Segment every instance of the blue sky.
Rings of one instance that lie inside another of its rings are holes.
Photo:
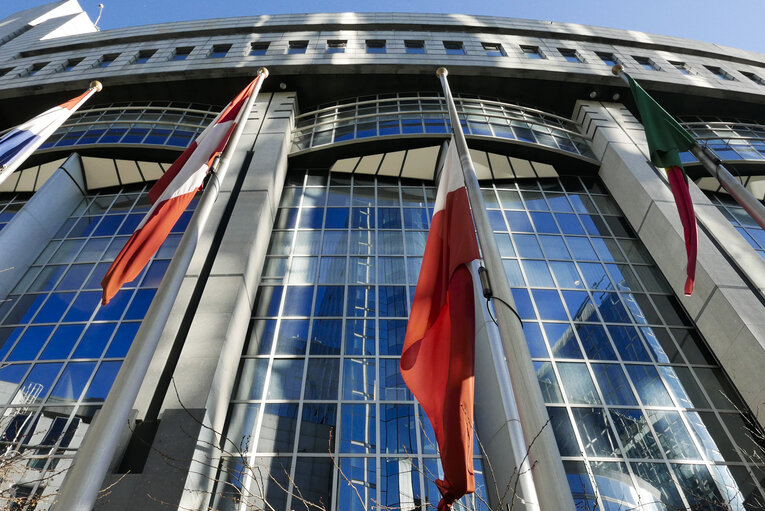
[[[359,11],[376,12],[442,12],[491,15],[577,23],[626,29],[695,39],[765,53],[765,37],[763,33],[763,20],[765,16],[765,0],[502,0],[467,1],[445,0],[387,0],[383,2],[364,2],[357,0],[281,0],[270,2],[246,0],[79,0],[94,20],[98,12],[97,6],[100,1],[106,5],[100,24],[102,29],[107,29],[173,21],[262,14]],[[48,0],[1,0],[0,5],[0,20],[16,11],[46,3]]]

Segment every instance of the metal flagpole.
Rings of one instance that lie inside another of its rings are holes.
[[[538,507],[545,511],[566,511],[574,509],[574,503],[545,406],[543,397],[522,328],[521,322],[516,313],[513,298],[482,198],[474,168],[450,90],[447,78],[448,71],[442,67],[435,72],[441,81],[449,112],[455,143],[458,151],[475,222],[481,251],[491,282],[502,347],[518,411],[521,428],[523,452],[521,458],[526,458],[526,469],[520,464],[520,475],[531,473],[535,485],[540,491],[536,492]],[[501,457],[504,453],[485,453],[489,456]],[[522,496],[530,501],[534,498],[534,493]],[[500,488],[510,481],[497,481]],[[516,421],[507,426],[513,428]],[[507,380],[500,375],[499,381]]]
[[[127,424],[129,415],[149,366],[198,242],[219,192],[219,186],[225,175],[231,157],[238,143],[263,81],[269,76],[266,68],[258,68],[259,78],[252,93],[240,113],[237,124],[219,161],[218,167],[205,188],[154,299],[144,318],[103,407],[88,431],[62,486],[53,507],[57,511],[91,511],[109,467],[117,449],[119,440]]]
[[[717,178],[720,183],[736,201],[741,206],[745,209],[754,220],[758,223],[761,228],[765,229],[765,205],[752,195],[750,191],[723,166],[720,160],[714,152],[708,148],[703,146],[696,142],[690,151],[698,160],[711,176]],[[624,73],[621,65],[617,65],[612,68],[612,73],[622,79],[629,85],[627,78]]]

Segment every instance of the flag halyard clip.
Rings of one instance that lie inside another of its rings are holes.
[[[216,188],[216,190],[220,190],[221,184],[218,178],[217,174],[217,170],[219,166],[221,159],[220,155],[216,155],[211,164],[208,173],[208,175],[205,186],[211,182],[213,182],[213,184]]]
[[[484,266],[479,266],[478,272],[484,298],[486,298],[486,303],[487,309],[492,320],[497,324],[497,320],[493,316],[489,307],[489,302],[492,298],[498,301],[507,307],[517,318],[522,325],[523,321],[516,309],[504,300],[494,295],[492,290],[488,271]]]

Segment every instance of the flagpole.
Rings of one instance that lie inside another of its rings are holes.
[[[708,148],[700,145],[697,140],[690,151],[697,159],[712,177],[715,177],[726,190],[736,201],[736,202],[748,212],[752,219],[756,221],[762,229],[765,229],[765,206],[737,179],[723,166],[720,160],[714,152]],[[622,79],[629,85],[629,83],[621,65],[612,66],[612,73]]]
[[[574,509],[574,503],[544,402],[520,320],[517,315],[511,291],[483,201],[475,171],[447,80],[448,71],[442,67],[435,72],[441,81],[448,108],[453,133],[477,230],[477,235],[484,262],[491,281],[500,336],[506,364],[518,408],[517,412],[522,431],[512,434],[518,423],[514,418],[508,417],[508,426],[512,436],[521,440],[521,446],[513,446],[515,450],[522,448],[523,452],[513,452],[515,460],[521,459],[524,463],[518,463],[520,482],[530,494],[523,494],[524,498],[543,510],[567,511]],[[501,489],[510,481],[496,481]],[[506,375],[498,375],[500,381],[507,380]],[[489,456],[502,453],[484,453]],[[530,473],[532,480],[527,480]]]
[[[129,415],[149,366],[197,245],[218,195],[220,183],[224,178],[232,155],[236,148],[263,81],[268,77],[268,69],[261,67],[257,72],[259,78],[252,93],[243,107],[234,130],[220,159],[218,167],[205,188],[156,294],[143,320],[104,405],[91,425],[62,485],[53,507],[54,511],[91,511],[128,421]]]

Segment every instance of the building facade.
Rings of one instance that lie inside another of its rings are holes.
[[[0,129],[9,128],[71,97],[98,78],[105,86],[0,187],[0,444],[0,489],[9,509],[53,509],[58,490],[81,446],[108,393],[194,211],[194,201],[145,271],[105,306],[99,306],[101,277],[149,207],[147,189],[263,65],[270,71],[236,148],[210,219],[202,233],[103,487],[96,509],[334,510],[425,509],[438,504],[439,457],[430,425],[400,377],[399,359],[450,127],[435,68],[446,66],[527,344],[576,509],[765,510],[765,384],[765,233],[691,157],[684,154],[699,226],[699,256],[695,293],[684,297],[685,258],[682,228],[663,171],[652,167],[630,92],[610,70],[618,62],[724,162],[761,201],[765,193],[765,55],[671,37],[560,23],[461,15],[352,13],[263,16],[183,22],[99,31],[74,0],[64,0],[17,13],[0,22]],[[523,508],[513,494],[515,474],[502,468],[507,446],[496,428],[498,375],[479,345],[476,396],[476,494],[462,499],[460,510]]]

